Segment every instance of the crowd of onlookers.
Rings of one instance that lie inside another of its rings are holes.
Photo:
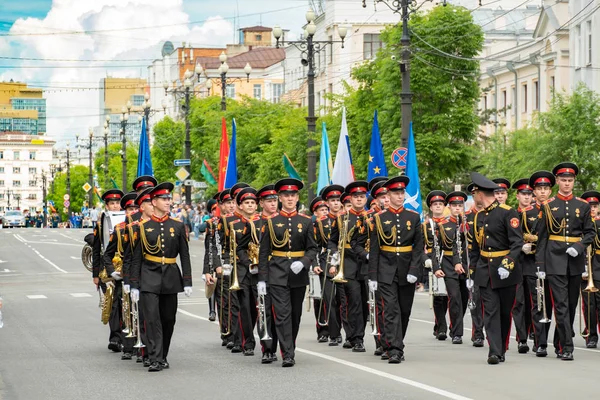
[[[204,233],[206,229],[206,221],[211,218],[205,209],[204,204],[183,205],[177,204],[172,207],[171,216],[180,220],[185,224],[187,230],[190,234],[190,239],[199,240],[200,235]]]

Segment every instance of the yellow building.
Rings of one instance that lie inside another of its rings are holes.
[[[100,82],[100,99],[99,126],[102,127],[106,120],[106,116],[110,116],[108,143],[120,142],[122,138],[119,133],[120,129],[120,120],[123,107],[126,107],[128,102],[132,103],[126,131],[128,141],[137,142],[139,138],[141,117],[146,94],[149,90],[146,79],[134,78],[112,78],[103,78]]]
[[[255,26],[251,27],[242,28],[239,30],[240,34],[240,44],[245,46],[254,47],[269,47],[273,45],[272,40],[272,28],[260,26]]]
[[[29,88],[25,82],[0,82],[0,132],[9,132],[22,133],[36,135],[43,135],[46,131],[46,99],[43,98],[43,90],[38,88]]]

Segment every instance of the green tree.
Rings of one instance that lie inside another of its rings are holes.
[[[70,193],[71,213],[80,212],[83,206],[87,201],[87,193],[84,191],[83,186],[88,180],[89,172],[89,168],[81,165],[75,165],[70,168]],[[47,197],[47,199],[53,202],[55,208],[59,213],[63,221],[66,220],[66,208],[63,207],[64,197],[67,192],[66,184],[67,178],[67,172],[63,170],[63,171],[55,175],[53,184]]]
[[[112,179],[117,184],[118,188],[122,190],[122,143],[113,143],[108,146],[108,175],[106,175],[104,166],[105,162],[105,148],[103,147],[96,152],[94,160],[94,171],[98,178],[98,184],[103,191],[113,188]],[[128,184],[124,191],[126,193],[131,190],[132,184],[136,177],[138,150],[136,146],[128,143],[127,148],[127,178]]]

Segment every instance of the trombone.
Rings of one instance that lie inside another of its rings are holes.
[[[471,280],[471,274],[470,261],[468,249],[468,227],[464,213],[459,215],[459,222],[456,233],[457,237],[456,239],[459,250],[459,253],[462,259],[462,242],[460,236],[462,230],[465,234],[466,241],[465,250],[465,255],[467,271],[467,280]],[[473,285],[468,291],[468,301],[467,305],[468,309],[472,311],[476,309],[476,305],[473,298],[474,289]]]
[[[341,217],[344,221],[340,230],[339,231],[338,249],[339,259],[339,268],[338,273],[331,279],[335,283],[348,283],[344,276],[344,262],[345,246],[347,241],[348,227],[348,215],[346,214]]]
[[[328,326],[330,316],[331,312],[331,305],[334,294],[336,284],[333,281],[331,284],[331,290],[330,295],[328,299],[330,306],[327,312],[327,317],[323,320],[321,320],[321,315],[323,314],[323,310],[326,293],[325,292],[326,283],[326,279],[331,261],[330,249],[328,249],[326,260],[326,268],[328,269],[323,271],[323,279],[322,292],[319,304],[319,309],[317,323],[320,326]]]
[[[536,284],[537,306],[538,312],[541,311],[543,312],[542,318],[538,321],[541,323],[550,323],[551,321],[547,316],[546,306],[545,285],[545,279],[539,278],[536,279]],[[537,269],[538,275],[539,275],[540,269],[538,265]]]
[[[233,262],[233,282],[229,288],[229,291],[237,291],[241,289],[238,281],[237,266],[237,253],[236,255],[237,248],[235,232],[234,228],[234,224],[235,223],[231,222],[229,227],[230,227],[229,231],[230,241],[230,263]]]
[[[124,289],[125,284],[122,282],[122,316],[124,323],[125,327],[122,331],[122,333],[129,334],[125,337],[135,337],[130,335],[133,333],[132,320],[131,302],[129,294]]]

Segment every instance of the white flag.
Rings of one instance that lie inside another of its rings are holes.
[[[342,185],[344,187],[355,180],[350,147],[346,117],[346,109],[343,107],[342,125],[336,155],[332,176],[332,183]]]

